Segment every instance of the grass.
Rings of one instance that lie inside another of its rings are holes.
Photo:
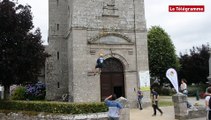
[[[168,106],[173,106],[174,104],[172,101],[172,96],[160,96],[159,99],[159,106],[165,107]],[[203,106],[204,104],[205,103],[201,100],[202,101],[194,101],[192,100],[192,104],[196,106]],[[188,99],[195,99],[195,97],[189,97]]]
[[[171,101],[160,101],[159,104],[160,107],[173,106],[173,102]]]
[[[173,106],[174,104],[172,101],[172,96],[159,96],[159,106],[162,107]]]

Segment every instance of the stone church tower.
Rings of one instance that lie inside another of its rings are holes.
[[[62,95],[66,94],[70,97],[67,99],[71,102],[99,102],[111,94],[115,93],[118,97],[123,96],[128,99],[132,107],[136,106],[137,100],[137,95],[136,93],[139,86],[139,71],[149,71],[148,64],[147,33],[144,10],[144,0],[49,0],[49,37],[48,39],[49,45],[46,50],[51,54],[46,63],[45,72],[45,78],[47,89],[46,99],[51,100],[61,100]],[[99,57],[99,53],[104,53],[105,64],[100,75],[93,75],[94,70],[97,58]],[[149,101],[149,90],[143,94],[145,94],[145,101]]]

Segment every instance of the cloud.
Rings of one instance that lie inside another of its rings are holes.
[[[211,33],[210,35],[211,29],[210,19],[211,17],[211,1],[209,0],[164,0],[160,1],[156,0],[145,0],[145,12],[147,23],[147,28],[149,28],[154,25],[158,25],[162,27],[170,36],[176,48],[177,54],[179,54],[179,52],[185,52],[185,51],[190,49],[194,46],[200,46],[204,44],[210,43]],[[205,12],[197,13],[198,12],[186,13],[180,12],[176,13],[168,12],[168,6],[171,5],[204,5],[205,7]]]
[[[44,44],[47,44],[48,32],[48,0],[18,0],[19,3],[25,5],[27,4],[31,6],[32,13],[33,17],[33,21],[35,28],[39,28],[41,29],[42,37],[42,38],[44,42]]]
[[[145,13],[147,25],[147,28],[150,28],[151,26],[158,25],[162,27],[170,36],[176,48],[177,53],[182,52],[186,49],[191,49],[193,45],[194,46],[200,46],[203,44],[210,43],[211,34],[211,25],[210,21],[211,15],[211,0],[145,0]],[[42,35],[44,41],[47,41],[48,31],[48,0],[19,0],[19,4],[20,3],[24,4],[27,3],[31,5],[34,18],[34,23],[35,27],[37,27],[41,28]],[[193,12],[195,13],[172,13],[168,11],[168,6],[171,5],[205,5],[205,12],[199,13]]]

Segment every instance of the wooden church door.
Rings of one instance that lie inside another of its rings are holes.
[[[101,76],[100,74],[101,94],[101,101],[102,101],[108,96],[112,94],[116,94],[117,97],[121,97],[121,96],[125,97],[124,77],[124,69],[122,63],[118,59],[114,58],[109,58],[104,61],[104,67],[102,69]]]

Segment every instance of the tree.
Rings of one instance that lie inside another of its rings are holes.
[[[31,32],[34,27],[32,20],[31,7],[28,5],[24,6],[20,4],[7,0],[0,0],[0,82],[5,88],[5,99],[8,99],[10,85],[15,84],[23,84],[27,82],[33,82],[37,81],[37,77],[40,73],[41,68],[44,66],[45,60],[48,55],[45,51],[44,47],[41,41],[41,33],[38,27],[35,32]]]
[[[190,50],[190,54],[186,53],[184,54],[180,53],[180,65],[181,63],[180,77],[185,78],[187,79],[188,83],[189,84],[194,83],[198,84],[199,83],[206,83],[207,81],[207,77],[209,74],[209,62],[208,64],[209,58],[209,44],[205,45],[200,46],[202,47],[194,47],[191,49]]]
[[[148,41],[149,60],[149,65],[150,73],[151,77],[158,77],[161,81],[159,82],[163,83],[164,82],[163,80],[167,78],[165,77],[167,69],[171,68],[175,68],[178,69],[179,67],[179,60],[178,60],[175,52],[175,48],[169,36],[161,27],[157,26],[152,26],[149,30],[147,35]]]

